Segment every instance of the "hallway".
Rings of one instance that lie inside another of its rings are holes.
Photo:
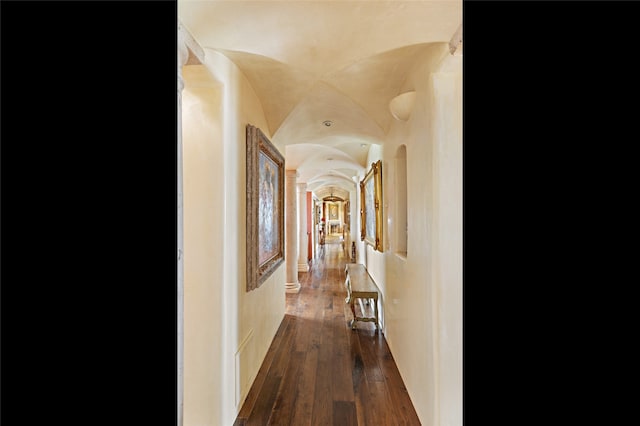
[[[433,426],[462,425],[463,69],[462,0],[375,2],[314,0],[306,1],[178,1],[178,384],[178,426],[228,426],[236,424],[419,424]],[[355,263],[364,264],[379,290],[379,315],[384,323],[384,335],[375,334],[373,323],[357,323],[357,330],[350,330],[351,309],[345,304],[344,267],[354,247]],[[324,258],[311,250],[325,237],[326,242]]]
[[[341,425],[420,425],[419,420],[382,333],[375,333],[374,324],[357,322],[357,330],[351,330],[348,323],[353,316],[344,300],[346,296],[344,267],[349,260],[339,241],[324,245],[308,273],[300,274],[300,293],[287,293],[285,315],[234,425]]]

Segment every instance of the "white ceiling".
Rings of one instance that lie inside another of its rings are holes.
[[[181,23],[204,50],[211,49],[224,54],[240,68],[254,88],[262,104],[273,143],[284,150],[286,168],[299,170],[298,182],[307,182],[308,188],[318,195],[333,191],[335,196],[348,197],[348,189],[354,190],[355,181],[351,177],[367,168],[366,159],[370,144],[381,144],[393,118],[388,103],[398,95],[411,67],[435,43],[448,43],[462,24],[462,0],[432,1],[206,1],[178,0],[178,15]],[[329,128],[322,123],[327,120],[333,121]]]

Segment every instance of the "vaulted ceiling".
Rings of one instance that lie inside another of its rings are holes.
[[[408,72],[418,59],[428,52],[433,43],[448,43],[462,25],[462,0],[430,1],[206,1],[178,0],[178,15],[181,23],[201,47],[222,53],[236,64],[252,85],[262,104],[273,143],[284,150],[286,168],[299,170],[298,182],[305,182],[320,199],[330,193],[347,199],[349,189],[354,189],[355,175],[367,168],[367,154],[372,144],[381,144],[394,118],[389,109],[389,102],[399,94]]]

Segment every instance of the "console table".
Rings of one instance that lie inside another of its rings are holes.
[[[345,268],[346,277],[345,284],[348,294],[345,303],[350,303],[350,308],[353,314],[353,320],[351,320],[351,328],[355,330],[355,325],[356,321],[369,322],[374,322],[376,329],[376,333],[380,328],[378,318],[378,296],[379,292],[377,286],[368,273],[364,265],[353,263],[348,263]],[[356,299],[372,299],[373,305],[374,317],[357,317],[354,304]]]

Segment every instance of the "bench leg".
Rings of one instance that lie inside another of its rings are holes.
[[[380,328],[378,318],[378,302],[377,297],[376,297],[372,299],[374,304],[374,309],[375,323],[375,327],[376,333],[378,332]]]
[[[347,290],[347,296],[345,299],[345,303],[349,303],[351,298],[351,297],[350,278],[349,278],[348,274],[345,281],[345,286]]]
[[[356,328],[356,324],[355,326],[356,320],[356,316],[354,302],[355,304],[355,299],[356,298],[352,297],[350,299],[350,308],[352,312],[353,318],[351,321],[351,328],[352,330]]]

